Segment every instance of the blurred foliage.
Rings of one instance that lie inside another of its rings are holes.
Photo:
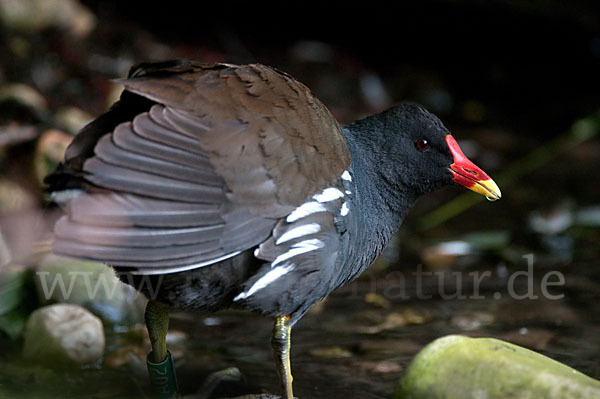
[[[567,132],[551,140],[544,143],[537,149],[521,159],[505,167],[495,180],[502,188],[508,188],[518,182],[521,177],[529,174],[553,160],[572,148],[595,138],[600,131],[600,110],[596,114],[577,120]],[[463,193],[424,217],[421,221],[420,228],[426,230],[434,227],[466,211],[484,199],[480,196],[476,196],[471,193]]]
[[[0,273],[0,331],[12,339],[17,339],[23,331],[26,321],[29,315],[39,304],[35,295],[31,295],[35,290],[35,285],[33,279],[33,271],[17,266],[3,269]]]

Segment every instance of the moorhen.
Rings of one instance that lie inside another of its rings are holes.
[[[290,334],[292,326],[315,304],[343,284],[354,279],[377,258],[419,196],[453,182],[493,199],[500,199],[500,190],[490,177],[466,158],[453,137],[437,117],[416,105],[402,104],[342,128],[323,104],[306,87],[287,74],[265,65],[202,64],[186,60],[136,65],[122,82],[125,88],[119,101],[107,112],[83,128],[66,150],[64,160],[46,181],[53,200],[66,205],[67,214],[56,223],[53,249],[57,254],[103,262],[113,267],[124,281],[143,291],[150,298],[145,315],[152,345],[148,367],[172,367],[165,342],[169,308],[188,310],[247,309],[275,318],[272,343],[285,399],[293,398],[290,362]],[[177,395],[175,382],[153,379],[161,396]]]

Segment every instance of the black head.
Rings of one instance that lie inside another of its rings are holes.
[[[420,107],[412,104],[403,104],[357,122],[349,127],[357,141],[370,148],[370,152],[375,156],[376,170],[382,179],[406,196],[418,196],[454,182],[494,199],[500,198],[500,191],[489,176],[465,157],[450,132],[436,116]]]

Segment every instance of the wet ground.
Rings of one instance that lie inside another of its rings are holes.
[[[0,231],[19,262],[36,267],[28,257],[40,233],[27,217],[44,204],[39,180],[61,156],[61,150],[80,125],[112,103],[119,90],[107,79],[122,76],[133,62],[149,59],[192,58],[208,61],[258,61],[279,66],[309,85],[344,123],[398,101],[414,100],[437,112],[460,141],[467,154],[499,183],[504,197],[496,203],[478,202],[455,187],[423,197],[407,219],[394,244],[360,279],[342,288],[312,310],[294,327],[292,355],[295,394],[301,398],[387,398],[412,358],[428,343],[449,333],[500,338],[550,356],[594,378],[600,378],[600,191],[597,181],[600,168],[599,28],[599,18],[587,9],[563,9],[559,2],[547,2],[543,9],[497,5],[491,8],[469,2],[447,3],[442,13],[423,18],[421,5],[398,10],[400,21],[391,21],[392,12],[378,30],[351,30],[347,37],[337,33],[306,34],[303,24],[267,41],[268,34],[248,30],[256,24],[241,17],[223,25],[213,22],[192,32],[177,25],[192,26],[183,9],[174,7],[172,15],[184,18],[181,24],[157,22],[157,12],[136,13],[137,1],[121,8],[86,0],[97,22],[66,18],[50,28],[3,26],[1,69],[0,131]],[[211,373],[234,366],[241,370],[242,380],[219,383],[211,398],[280,391],[270,349],[271,320],[247,313],[224,312],[212,315],[173,314],[169,347],[175,356],[180,385],[185,394],[196,392]],[[107,327],[107,352],[101,363],[77,369],[39,366],[21,359],[22,340],[0,335],[0,398],[143,398],[149,395],[144,359],[149,347],[140,326]],[[448,14],[464,22],[475,15],[479,21],[472,30],[448,26]],[[505,41],[488,38],[487,47],[466,39],[501,29]],[[440,29],[418,41],[410,39],[423,29]],[[283,19],[272,30],[285,31]],[[468,43],[468,47],[452,47],[454,43]]]
[[[545,354],[595,378],[600,378],[600,270],[597,265],[599,229],[584,229],[569,235],[573,238],[573,259],[566,261],[539,250],[530,269],[517,239],[505,246],[482,254],[460,256],[453,268],[411,266],[413,253],[402,244],[398,247],[405,250],[396,264],[389,264],[383,259],[357,281],[337,291],[303,318],[293,330],[293,362],[295,394],[301,398],[384,398],[389,396],[402,372],[417,352],[434,339],[449,334],[459,334],[500,338]],[[264,392],[278,393],[278,384],[269,346],[271,321],[261,316],[238,312],[222,312],[211,315],[176,313],[172,318],[169,346],[175,356],[181,389],[186,394],[197,392],[211,373],[230,367],[238,367],[243,376],[241,380],[222,382],[210,397],[217,398]],[[0,369],[0,387],[9,397],[38,398],[66,397],[114,398],[145,398],[149,391],[142,359],[148,349],[143,337],[143,327],[109,329],[108,350],[102,364],[75,370],[64,370],[28,364],[19,359],[18,347],[13,346],[3,351]],[[485,218],[494,205],[483,203],[472,211],[479,218]],[[559,279],[546,277],[549,273],[561,273],[565,284],[559,284]],[[542,290],[543,279],[551,283]]]

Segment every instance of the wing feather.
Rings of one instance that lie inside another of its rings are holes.
[[[192,167],[199,168],[211,167],[210,163],[204,155],[199,155],[189,151],[188,149],[181,149],[150,140],[137,134],[131,130],[129,122],[118,125],[112,134],[112,139],[115,145],[125,150],[142,154],[171,162],[178,163]]]
[[[147,114],[145,113],[136,116],[133,120],[133,129],[138,135],[147,139],[171,146],[197,155],[199,159],[208,160],[198,140],[192,137],[180,133],[167,123],[160,116],[165,107],[158,105],[154,105]]]
[[[76,198],[70,203],[70,216],[74,222],[91,225],[100,226],[128,227],[132,226],[151,227],[165,227],[178,228],[183,227],[220,225],[224,223],[220,213],[220,204],[202,204],[151,199],[131,194],[119,193],[95,193],[91,195],[83,195]]]
[[[211,178],[215,174],[201,174],[198,169],[189,166],[163,160],[155,157],[151,157],[135,152],[125,150],[115,145],[110,134],[100,139],[95,149],[96,157],[104,162],[112,165],[139,171],[146,172],[162,176],[185,181],[197,184],[205,184],[216,183]]]
[[[117,191],[132,193],[153,198],[175,200],[185,202],[214,203],[220,203],[224,201],[223,189],[218,187],[194,184],[186,181],[169,178],[150,173],[142,172],[109,164],[104,162],[98,158],[90,158],[84,165],[84,171],[88,173],[86,179],[97,186]]]
[[[137,68],[129,79],[121,81],[126,87],[120,106],[102,119],[111,122],[86,126],[86,140],[78,140],[65,159],[64,174],[72,173],[74,178],[85,181],[85,193],[71,203],[68,215],[57,224],[55,250],[62,254],[101,261],[142,274],[152,274],[186,270],[215,263],[269,241],[276,224],[309,198],[337,182],[350,161],[348,148],[338,124],[326,108],[304,86],[285,74],[261,65],[236,66],[224,64],[210,65],[186,63],[179,66]],[[307,256],[306,265],[295,271],[310,274],[320,261],[330,264],[337,250],[335,230],[330,229],[322,238],[334,252],[323,251]],[[132,116],[123,110],[132,104],[146,109]],[[280,253],[285,247],[272,248],[264,244],[264,255]]]

